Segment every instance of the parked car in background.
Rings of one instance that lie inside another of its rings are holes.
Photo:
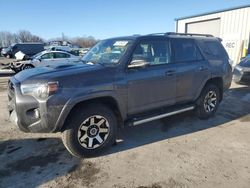
[[[74,56],[74,55],[67,52],[59,51],[43,51],[33,56],[30,60],[24,61],[20,61],[14,62],[10,64],[10,68],[16,72],[20,72],[21,70],[34,68],[35,67],[39,67],[51,65],[59,62],[62,63],[71,63],[78,62],[80,61],[80,57]]]
[[[1,56],[7,57],[6,56],[7,52],[8,52],[10,47],[4,47],[6,48],[2,48],[1,52]]]
[[[64,51],[72,54],[76,56],[79,56],[80,55],[79,50],[80,48],[76,46],[70,45],[72,46],[48,46],[47,45],[46,50],[50,51],[48,50],[53,51]]]
[[[230,87],[232,78],[232,68],[230,64],[228,55],[218,38],[208,35],[168,33],[164,34],[153,34],[141,36],[120,37],[99,41],[82,59],[83,64],[73,64],[61,67],[57,65],[23,71],[10,78],[8,85],[9,112],[11,121],[18,125],[21,130],[27,132],[62,132],[63,142],[70,153],[78,157],[95,155],[102,151],[115,142],[118,128],[125,125],[134,126],[187,111],[194,110],[199,118],[206,119],[213,116],[223,98],[223,92]]]
[[[0,47],[0,56],[3,56],[2,51],[4,51],[5,48],[6,50],[6,47]]]
[[[50,46],[45,50],[58,51],[63,51],[70,52],[71,51],[71,47],[69,46]]]
[[[238,83],[239,84],[243,84],[250,85],[250,55],[247,56],[243,59],[241,61],[238,65],[235,66],[233,73],[233,78],[234,82]]]
[[[15,57],[15,54],[20,51],[26,55],[26,57],[30,57],[42,51],[44,51],[44,44],[42,43],[16,43],[11,45],[7,48],[6,48],[2,54],[6,57],[8,58],[12,58]]]
[[[89,48],[80,48],[79,52],[81,56],[83,56],[91,49]]]

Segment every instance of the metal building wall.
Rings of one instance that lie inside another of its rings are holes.
[[[184,33],[186,32],[187,24],[190,23],[198,23],[201,21],[211,20],[216,19],[220,19],[220,32],[219,37],[222,38],[224,47],[225,47],[231,59],[233,60],[234,64],[238,63],[243,54],[243,48],[247,49],[248,47],[250,32],[250,6],[247,7],[219,12],[200,16],[185,18],[181,18],[176,20],[176,32]]]

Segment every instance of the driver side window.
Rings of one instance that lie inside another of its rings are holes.
[[[152,41],[147,41],[139,43],[136,47],[133,54],[132,58],[132,62],[135,61],[144,61],[148,63],[150,65],[154,65],[167,64],[171,62],[170,55],[170,45],[168,41],[162,40],[156,40]]]

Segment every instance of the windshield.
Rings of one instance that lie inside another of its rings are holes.
[[[250,66],[250,58],[246,57],[245,58],[241,60],[240,65],[243,66]]]
[[[107,39],[109,40],[105,40],[101,41],[94,46],[82,59],[83,62],[89,63],[110,64],[117,64],[123,55],[126,51],[128,47],[131,43],[131,40],[113,39]]]

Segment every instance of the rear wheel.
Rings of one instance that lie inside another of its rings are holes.
[[[212,84],[208,84],[203,90],[198,100],[197,101],[197,106],[196,110],[197,114],[200,119],[207,119],[212,116],[214,115],[217,110],[219,104],[220,94],[219,89],[216,85]]]
[[[83,109],[79,109],[79,111],[69,119],[68,127],[63,133],[62,139],[65,146],[71,154],[77,157],[90,156],[96,155],[104,150],[114,143],[115,141],[117,126],[117,122],[116,118],[114,114],[110,109],[102,105],[98,104],[96,105],[92,105],[87,107]]]

